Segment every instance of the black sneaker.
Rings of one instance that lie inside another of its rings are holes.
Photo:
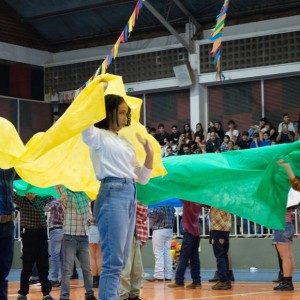
[[[52,288],[53,287],[60,287],[61,284],[59,280],[50,280]]]
[[[283,273],[279,271],[277,279],[271,280],[275,283],[280,283],[282,281],[283,277]]]
[[[29,282],[30,285],[37,284],[41,283],[40,282],[39,279],[30,279]]]
[[[294,289],[293,283],[290,281],[282,281],[279,285],[273,288],[273,290],[278,291],[293,291]]]
[[[86,296],[86,298],[84,299],[89,300],[97,300],[97,298],[93,295],[89,295],[91,296]]]

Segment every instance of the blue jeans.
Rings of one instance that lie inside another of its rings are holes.
[[[60,269],[61,271],[62,259],[62,253],[63,233],[63,229],[61,228],[56,228],[58,229],[54,229],[50,230],[49,234],[50,252],[51,258],[50,256],[51,262],[51,269],[50,278],[55,281],[59,279]]]
[[[125,179],[108,177],[102,180],[100,191],[97,197],[94,209],[94,213],[97,223],[100,235],[100,239],[102,251],[102,270],[100,279],[99,294],[99,300],[118,300],[118,293],[120,282],[120,275],[127,261],[134,234],[136,214],[136,202],[135,197],[136,193],[136,189],[134,181],[130,179]]]
[[[73,273],[74,262],[77,251],[78,253],[78,257],[81,267],[83,275],[84,285],[86,291],[85,295],[86,297],[94,295],[94,292],[92,286],[92,276],[90,262],[90,256],[89,247],[88,236],[83,236],[67,235],[65,234],[63,238],[63,258],[62,279],[61,284],[60,299],[70,299],[70,278]]]
[[[211,230],[210,235],[210,241],[213,247],[213,251],[217,262],[217,270],[220,277],[220,281],[222,282],[226,282],[230,281],[229,268],[228,254],[229,248],[229,231],[228,231]]]
[[[0,299],[7,300],[8,294],[8,283],[7,278],[12,264],[14,247],[14,222],[12,221],[10,222],[4,223],[0,223],[0,279]]]
[[[190,260],[191,276],[194,284],[196,285],[201,283],[200,270],[199,247],[200,240],[200,236],[195,236],[187,232],[184,232],[180,254],[180,258],[179,263],[177,267],[175,278],[176,283],[180,285],[184,285],[184,277],[187,266]]]

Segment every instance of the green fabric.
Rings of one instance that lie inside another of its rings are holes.
[[[20,196],[25,196],[25,193],[33,193],[41,197],[48,196],[52,196],[56,198],[59,198],[60,196],[56,191],[54,187],[42,188],[34,186],[30,184],[23,180],[14,180],[13,184],[13,188],[15,189],[17,194]]]
[[[168,198],[179,198],[216,207],[258,223],[272,229],[283,229],[285,224],[285,218],[287,195],[290,188],[290,184],[285,170],[277,164],[278,159],[282,158],[290,163],[295,173],[300,175],[300,141],[292,143],[245,150],[236,150],[223,153],[200,154],[166,157],[163,162],[168,174],[163,177],[152,178],[147,185],[137,184],[137,199],[144,204],[149,205]]]

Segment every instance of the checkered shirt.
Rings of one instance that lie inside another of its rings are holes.
[[[151,226],[150,226],[153,230],[167,228],[172,229],[174,225],[175,215],[175,210],[173,206],[169,205],[163,205],[150,210],[148,214],[149,217],[151,222]]]
[[[63,226],[64,218],[64,213],[62,205],[60,201],[53,200],[44,207],[45,212],[50,212],[49,223],[49,227],[52,228],[56,227]]]
[[[148,210],[147,206],[144,205],[139,202],[137,202],[136,213],[136,230],[137,240],[139,240],[142,245],[146,243],[148,240]]]
[[[230,231],[231,229],[232,224],[231,223],[231,214],[223,210],[217,208],[211,207],[210,210],[210,228],[211,230],[226,231]]]
[[[20,196],[14,193],[14,201],[18,207],[20,211],[20,221],[21,227],[29,229],[47,228],[47,221],[45,213],[44,208],[46,204],[52,201],[52,197],[43,197],[37,196],[32,200],[27,199],[25,196]]]
[[[63,229],[65,234],[69,235],[82,236],[88,235],[88,221],[90,217],[89,210],[89,199],[84,192],[73,192],[67,189],[63,185],[54,186],[56,190],[60,195],[60,199],[57,201],[61,201],[62,205],[64,209],[64,222]]]

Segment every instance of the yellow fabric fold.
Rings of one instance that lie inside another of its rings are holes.
[[[135,135],[137,132],[144,137],[150,140],[155,150],[154,167],[151,177],[166,175],[166,171],[162,163],[160,156],[160,147],[156,140],[148,134],[144,127],[139,122],[140,112],[142,100],[138,98],[127,96],[122,79],[119,75],[103,74],[96,77],[78,96],[59,120],[48,130],[44,133],[41,132],[34,135],[25,146],[22,142],[17,132],[14,127],[8,120],[0,118],[0,128],[2,136],[0,143],[0,167],[4,169],[14,167],[21,178],[31,184],[40,187],[48,187],[58,184],[62,184],[74,191],[83,191],[87,193],[91,199],[95,199],[98,192],[100,183],[96,179],[90,158],[89,149],[83,142],[81,138],[81,132],[86,128],[105,118],[105,111],[104,94],[117,94],[123,97],[131,109],[132,115],[132,125],[120,131],[120,135],[126,136],[133,144],[137,152],[137,157],[140,164],[144,163],[145,157],[145,153],[141,145],[137,140]],[[104,87],[107,83],[107,87],[104,93]]]

